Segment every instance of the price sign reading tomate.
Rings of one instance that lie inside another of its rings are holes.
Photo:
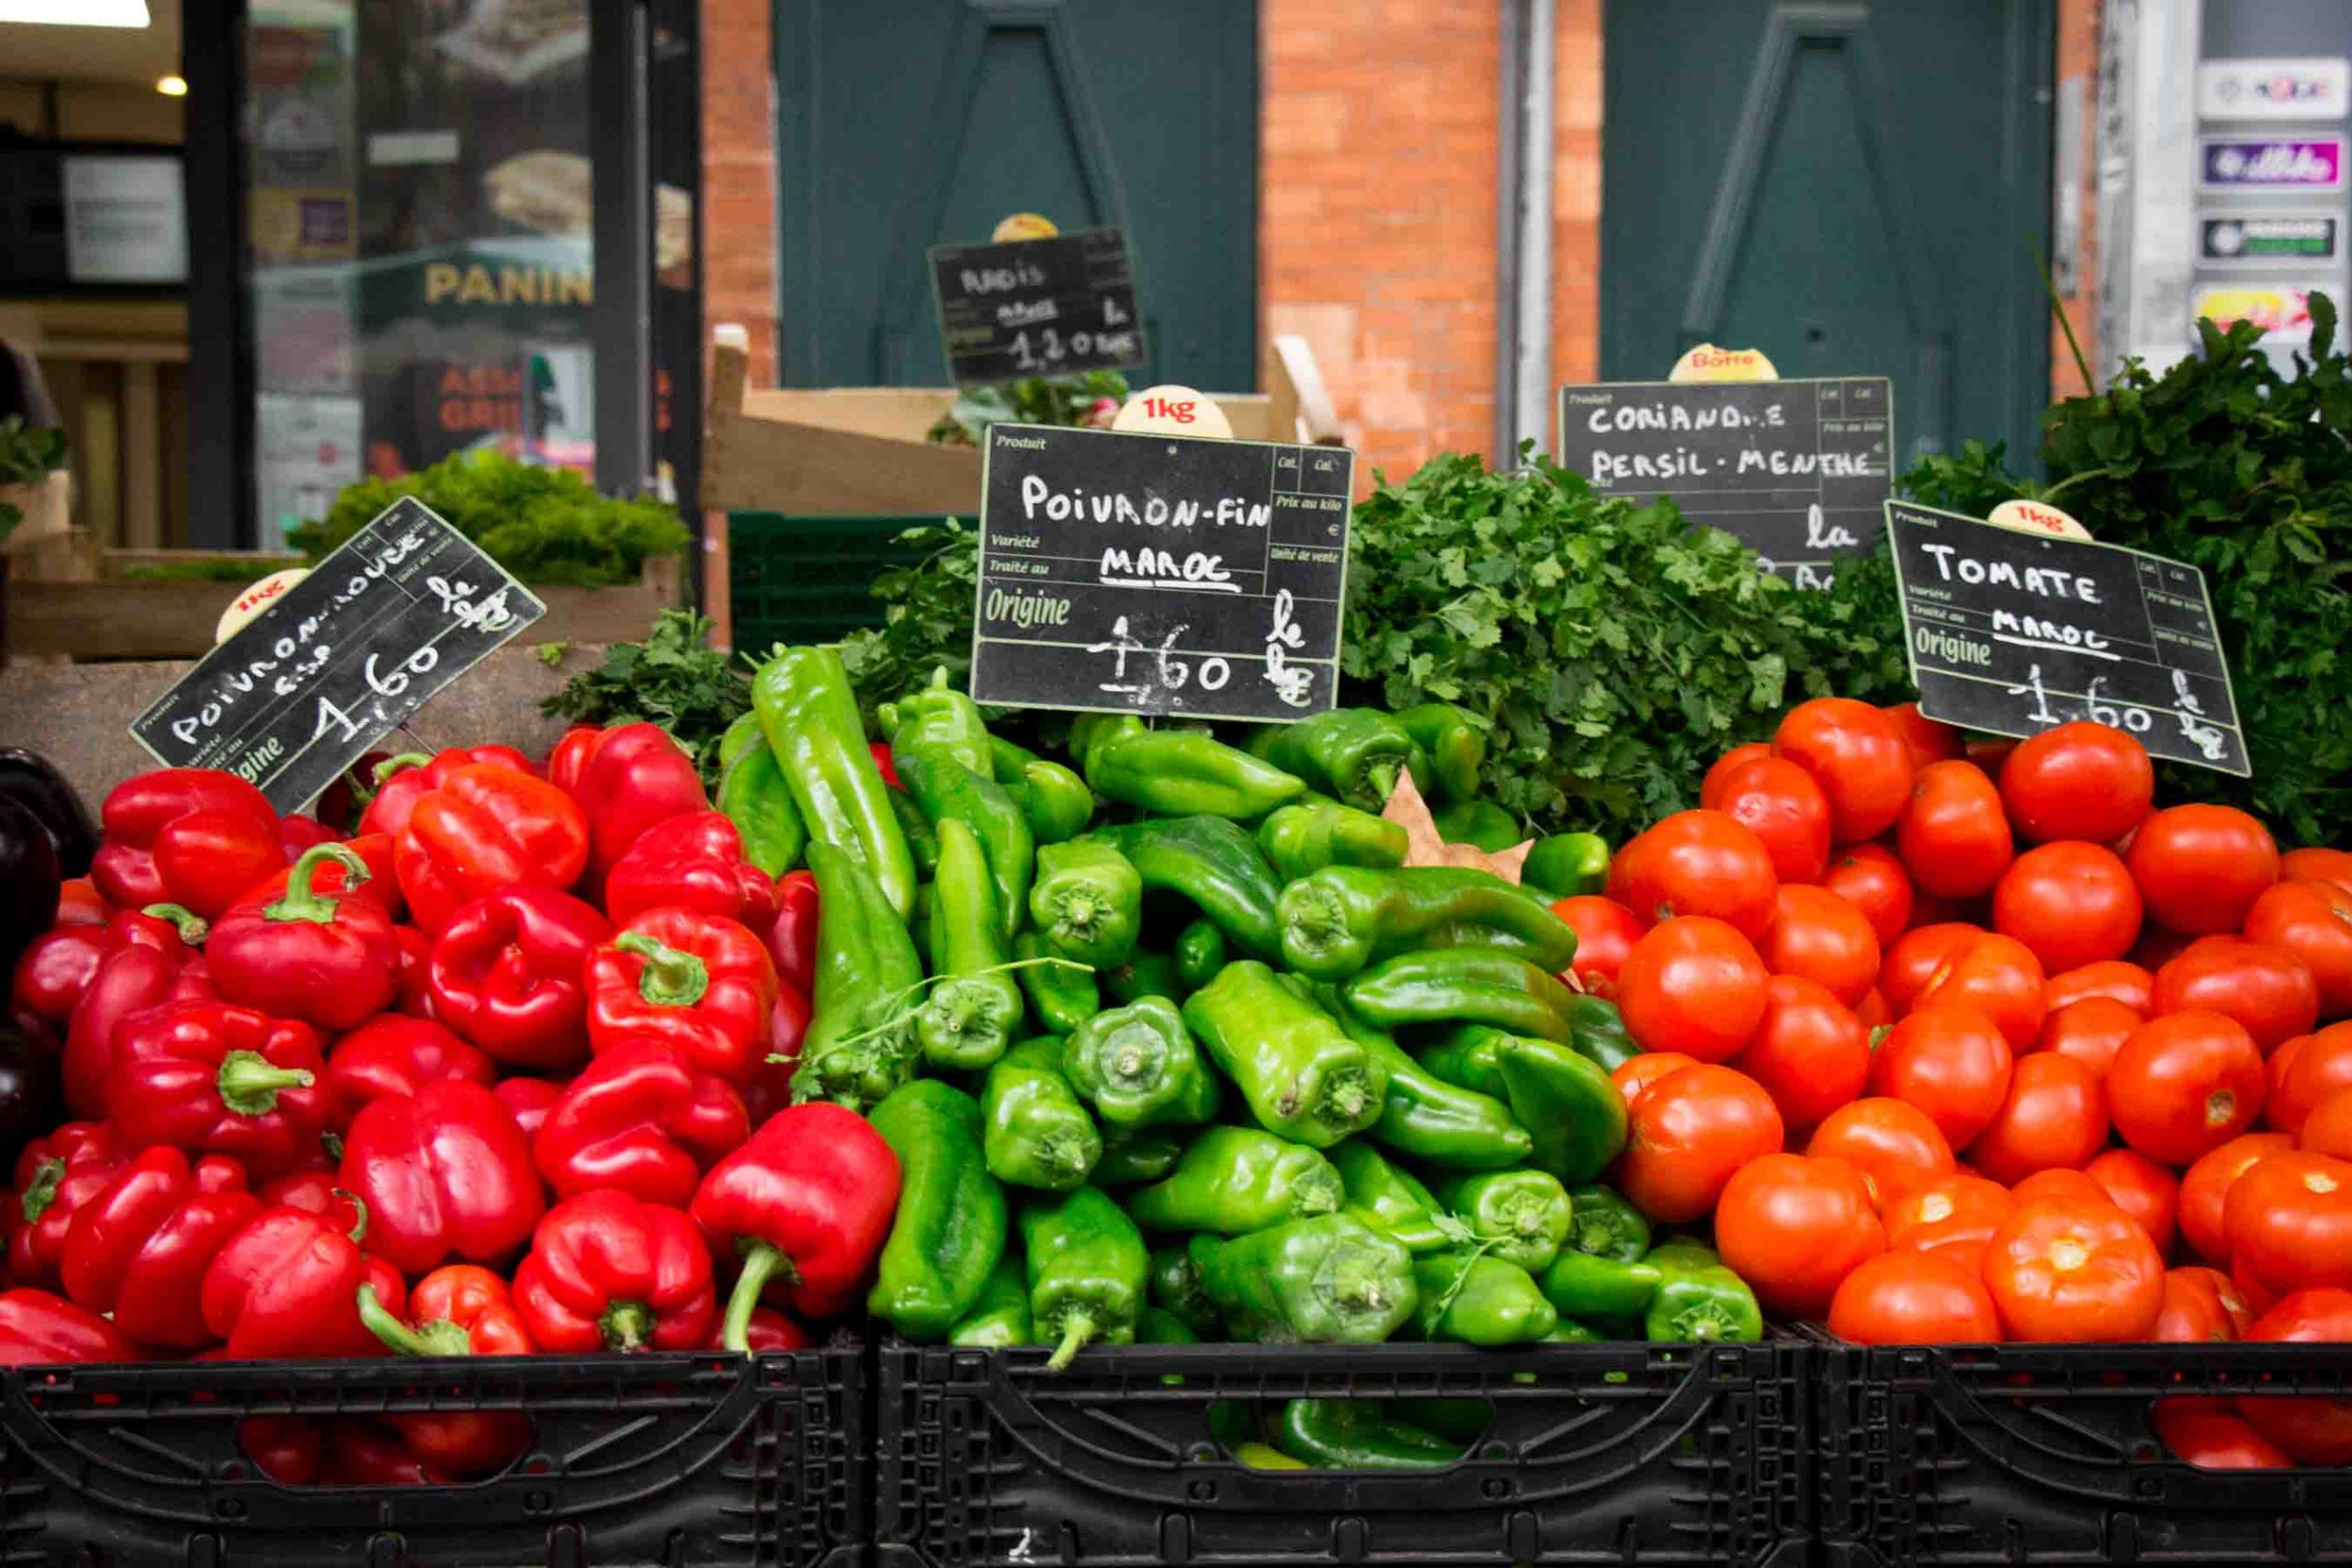
[[[978,245],[933,247],[930,255],[944,344],[954,378],[959,386],[1139,367],[1147,358],[1127,252],[1120,230],[1098,229],[1046,237]]]
[[[433,695],[545,614],[543,603],[439,516],[413,498],[402,498],[368,525],[241,630],[216,648],[130,725],[130,735],[164,765],[221,769],[256,784],[282,813],[299,809]]]
[[[998,423],[984,446],[978,593],[970,691],[982,704],[1260,721],[1294,720],[1335,705],[1354,455],[1338,448]]]

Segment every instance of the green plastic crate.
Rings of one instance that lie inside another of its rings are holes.
[[[733,645],[740,649],[763,649],[777,642],[807,643],[836,640],[854,630],[881,625],[884,607],[869,594],[872,581],[882,570],[920,560],[922,550],[898,543],[898,535],[910,528],[941,522],[936,515],[800,515],[741,511],[729,513],[729,582]]]

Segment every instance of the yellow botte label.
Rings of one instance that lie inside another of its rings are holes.
[[[1110,428],[1117,432],[1158,434],[1230,438],[1233,433],[1227,417],[1214,400],[1193,389],[1178,384],[1159,384],[1133,394],[1119,412]]]
[[[1764,354],[1755,349],[1724,349],[1710,344],[1702,344],[1687,351],[1676,363],[1668,378],[1669,383],[1770,381],[1780,379],[1777,369]]]
[[[1053,220],[1037,213],[1023,211],[1012,214],[1000,220],[991,233],[993,243],[1038,239],[1056,236],[1060,231]]]
[[[311,573],[307,568],[289,568],[276,572],[256,581],[239,592],[222,614],[216,626],[215,640],[216,646],[230,639]]]
[[[2086,540],[2093,536],[2081,523],[2062,510],[2041,502],[2029,500],[2014,500],[1999,503],[1986,520],[1994,525],[2025,532]]]

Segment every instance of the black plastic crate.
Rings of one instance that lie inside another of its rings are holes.
[[[1046,1350],[981,1351],[885,1345],[879,1352],[876,1555],[880,1568],[1160,1563],[1698,1563],[1799,1568],[1810,1536],[1807,1347],[1781,1344],[1690,1348],[1626,1344],[1485,1351],[1461,1347],[1154,1346],[1088,1351],[1062,1373],[1046,1371]],[[1207,1408],[1217,1400],[1304,1397],[1476,1397],[1492,1402],[1492,1427],[1462,1464],[1430,1473],[1255,1471],[1230,1461],[1207,1429]]]
[[[658,1563],[675,1568],[726,1564],[848,1565],[861,1562],[869,1528],[863,1350],[853,1348],[743,1357],[709,1354],[275,1363],[205,1363],[9,1370],[0,1386],[0,1561],[7,1563],[368,1565],[371,1568],[506,1568]],[[373,1417],[394,1412],[521,1409],[534,1423],[532,1446],[501,1476],[461,1486],[285,1487],[258,1475],[235,1441],[243,1416]]]
[[[1905,1564],[2253,1564],[2352,1562],[2352,1469],[2211,1472],[2174,1460],[2155,1438],[2150,1413],[2157,1397],[2294,1390],[2314,1396],[2352,1397],[2352,1352],[2324,1345],[1978,1346],[1823,1350],[1816,1406],[1822,1561],[1832,1568]]]
[[[938,515],[787,515],[775,513],[737,511],[729,513],[729,571],[732,643],[738,649],[759,654],[774,644],[833,641],[852,631],[883,624],[884,606],[870,595],[871,583],[883,570],[919,562],[924,551],[898,542],[906,529],[942,522]]]

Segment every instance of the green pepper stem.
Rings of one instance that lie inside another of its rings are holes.
[[[697,954],[667,946],[648,933],[629,931],[616,939],[614,947],[647,959],[639,982],[639,994],[646,1002],[658,1006],[692,1007],[700,1001],[708,989],[709,976],[705,962]]]
[[[327,925],[334,920],[338,905],[337,897],[315,892],[313,883],[319,867],[330,860],[344,868],[345,893],[366,884],[371,876],[363,859],[341,843],[322,843],[304,852],[288,873],[285,897],[263,908],[264,919],[278,922],[304,921]]]
[[[832,1049],[841,1050],[900,1030],[919,1017],[922,1008],[901,1009],[900,1004],[928,989],[956,980],[976,980],[988,976],[1035,967],[1054,966],[1096,974],[1095,965],[1057,957],[1042,956],[1035,958],[1008,961],[960,974],[941,974],[929,976],[899,989],[878,1005],[889,1010],[883,1021],[845,1036],[833,1043]]]
[[[345,1189],[338,1187],[330,1190],[330,1195],[348,1201],[353,1206],[356,1216],[355,1224],[348,1233],[349,1239],[356,1246],[364,1241],[369,1224],[369,1210],[368,1204],[355,1193]]]
[[[471,1355],[471,1345],[466,1330],[446,1317],[414,1329],[383,1306],[372,1284],[362,1283],[356,1292],[358,1313],[364,1324],[378,1338],[397,1353],[414,1356],[447,1357]]]
[[[28,1183],[20,1198],[19,1206],[24,1223],[28,1225],[38,1221],[55,1198],[58,1188],[66,1168],[66,1163],[61,1158],[51,1157],[41,1162],[32,1180]]]
[[[748,1334],[752,1314],[768,1281],[779,1276],[797,1283],[798,1273],[782,1248],[765,1241],[752,1241],[742,1247],[743,1269],[729,1298],[722,1326],[721,1344],[727,1348],[749,1356]]]
[[[255,1051],[238,1050],[228,1053],[223,1058],[216,1078],[218,1093],[225,1108],[236,1115],[252,1117],[267,1114],[276,1109],[278,1094],[285,1089],[311,1087],[315,1077],[307,1070],[281,1067]]]
[[[372,773],[373,782],[379,786],[395,773],[412,768],[421,768],[429,764],[432,759],[426,754],[419,752],[408,752],[392,756],[378,763]]]
[[[622,1300],[612,1303],[599,1320],[600,1334],[608,1348],[624,1353],[643,1352],[650,1344],[658,1324],[655,1315],[646,1303],[631,1300]]]
[[[183,943],[191,948],[200,947],[209,933],[209,922],[181,904],[167,902],[160,902],[144,907],[140,912],[145,916],[168,922],[175,927]]]
[[[1046,1371],[1059,1372],[1070,1365],[1079,1352],[1095,1336],[1096,1326],[1091,1314],[1082,1312],[1073,1312],[1065,1318],[1063,1333],[1055,1351],[1046,1363]]]

